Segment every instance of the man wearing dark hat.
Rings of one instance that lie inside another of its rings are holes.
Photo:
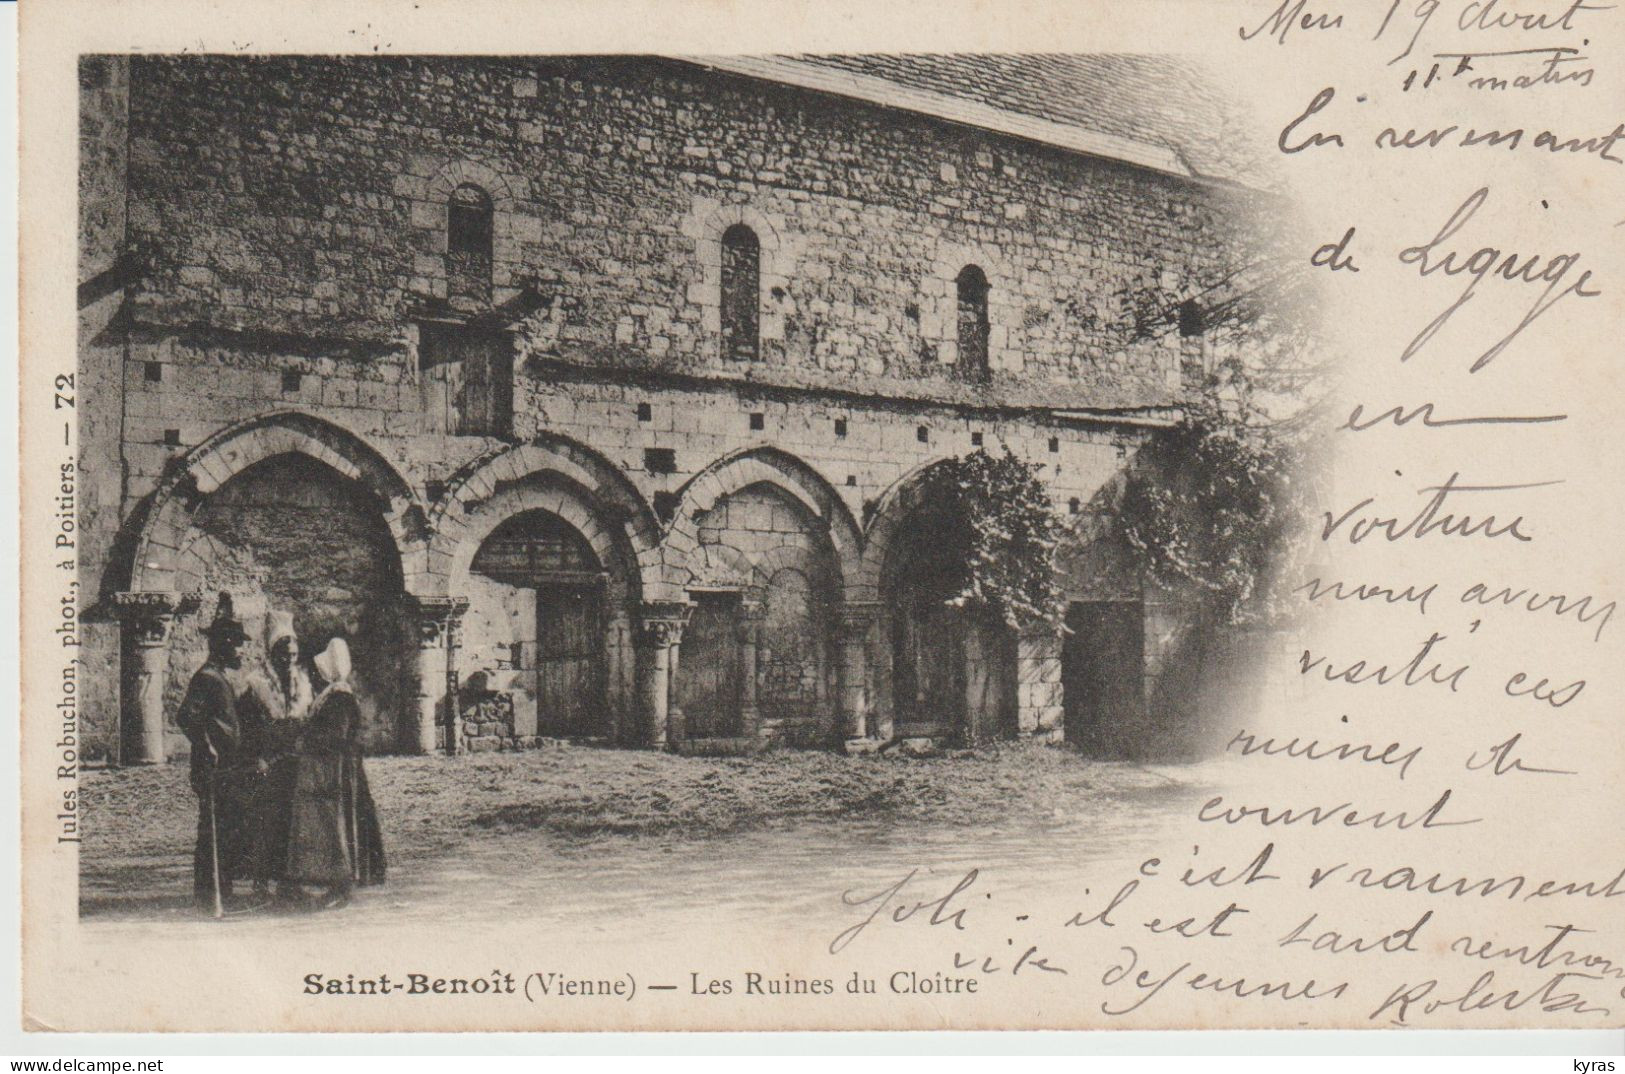
[[[176,719],[191,744],[191,784],[199,799],[199,823],[194,865],[194,893],[200,908],[217,916],[239,907],[233,899],[233,880],[264,881],[264,867],[259,804],[267,767],[262,757],[263,731],[260,720],[250,712],[239,710],[237,691],[227,674],[241,666],[241,650],[248,635],[235,615],[230,595],[222,592],[214,619],[203,631],[208,640],[208,658],[192,678]]]

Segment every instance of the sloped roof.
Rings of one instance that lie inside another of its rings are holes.
[[[1175,57],[1117,54],[964,54],[848,54],[707,58],[701,62],[740,73],[913,110],[1174,174],[1256,185],[1260,167],[1230,135],[1238,129],[1235,104],[1225,97],[1222,86],[1195,62]]]

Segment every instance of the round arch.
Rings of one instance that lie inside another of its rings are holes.
[[[624,565],[633,598],[662,599],[658,526],[655,516],[628,478],[606,458],[578,443],[563,437],[545,436],[532,443],[503,448],[473,461],[455,475],[429,518],[430,541],[428,561],[434,587],[448,593],[465,573],[481,541],[506,518],[525,510],[542,509],[557,515],[579,530],[607,568],[612,562]]]
[[[919,465],[902,476],[889,487],[877,501],[865,532],[862,555],[856,575],[848,588],[861,595],[853,599],[876,601],[880,599],[881,579],[886,559],[901,527],[909,514],[918,504],[924,480],[930,471],[948,461],[949,456],[942,456]]]
[[[852,593],[852,580],[863,553],[863,535],[845,504],[831,485],[812,467],[791,454],[770,446],[757,446],[724,456],[690,479],[679,492],[679,504],[664,540],[669,581],[680,586],[682,580],[675,577],[699,547],[696,517],[715,506],[720,500],[753,485],[766,483],[791,499],[823,527],[832,545],[838,585],[845,599],[860,599]]]
[[[178,559],[191,519],[208,496],[257,463],[282,455],[296,454],[309,457],[352,480],[371,493],[400,559],[406,591],[416,592],[426,573],[427,516],[416,493],[388,460],[356,434],[328,420],[300,411],[277,411],[223,429],[186,454],[152,494],[145,520],[134,543],[129,570],[129,588],[136,592],[175,591],[181,572]]]
[[[983,614],[944,603],[930,556],[896,556],[921,537],[919,512],[931,505],[923,496],[929,476],[950,458],[940,457],[921,464],[895,482],[878,501],[869,523],[857,588],[877,602],[880,644],[875,655],[875,715],[881,727],[911,727],[914,733],[951,737],[967,744],[1014,733],[1018,720],[1020,670],[1015,636],[1003,624]]]
[[[745,553],[729,544],[719,543],[702,545],[689,557],[688,564],[692,576],[687,580],[690,586],[713,589],[734,589],[749,594],[757,587],[756,567]]]
[[[557,474],[543,473],[494,495],[436,535],[437,546],[443,540],[449,555],[447,575],[448,588],[455,593],[468,574],[480,546],[505,522],[525,512],[542,511],[560,518],[582,537],[605,570],[621,576],[627,586],[629,599],[636,599],[641,587],[635,560],[623,539],[602,523],[592,495],[582,486]]]
[[[443,203],[449,199],[453,190],[462,185],[472,185],[480,188],[490,197],[496,210],[507,211],[512,209],[515,196],[507,176],[488,164],[468,158],[460,158],[449,162],[442,166],[429,182],[427,190],[430,200]]]
[[[772,549],[756,558],[752,565],[754,582],[757,589],[764,590],[779,571],[787,569],[798,571],[814,582],[834,580],[820,577],[822,565],[817,557],[801,546],[787,544]]]

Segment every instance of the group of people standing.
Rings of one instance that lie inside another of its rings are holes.
[[[217,917],[271,905],[273,900],[293,907],[334,908],[346,904],[355,886],[383,883],[385,862],[381,833],[357,742],[362,716],[350,682],[351,662],[347,641],[337,636],[306,667],[301,661],[291,614],[273,611],[267,618],[264,667],[245,674],[242,655],[249,639],[228,595],[222,592],[213,621],[203,630],[208,642],[208,659],[192,678],[176,719],[191,744],[191,784],[198,797],[199,815],[193,891],[199,907]],[[234,890],[234,883],[246,881],[252,886],[246,897]]]

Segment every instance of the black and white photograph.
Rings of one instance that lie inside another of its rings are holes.
[[[1190,795],[1248,683],[1248,647],[1267,642],[1272,562],[1291,536],[1290,490],[1302,438],[1264,404],[1312,379],[1309,329],[1289,316],[1306,272],[1269,247],[1263,217],[1286,209],[1225,154],[1225,99],[1191,64],[1137,55],[840,55],[717,58],[87,56],[81,61],[81,569],[85,834],[79,907],[85,917],[141,920],[331,909],[430,920],[451,910],[585,918],[603,911],[602,872],[627,870],[626,897],[697,855],[729,904],[772,907],[785,861],[838,852],[859,868],[922,844],[1101,853],[1101,809],[1121,832],[1155,824]]]
[[[1593,39],[1618,41],[1617,13],[1581,5],[1518,18],[1446,1],[1308,13],[1301,3],[1054,9],[1055,32],[876,32],[872,39],[786,26],[706,46],[671,10],[617,32],[538,20],[547,5],[512,4],[513,37],[440,8],[328,24],[274,13],[71,26],[56,15],[39,79],[61,113],[23,202],[71,208],[30,270],[25,226],[25,912],[41,964],[95,966],[122,998],[41,1024],[125,1030],[1596,1028],[1621,1024],[1624,954],[1605,901],[1620,894],[1609,553],[1613,438],[1586,426],[1610,391],[1596,343],[1617,325],[1621,231],[1605,215],[1616,141]],[[160,1000],[146,983],[172,973],[190,982]]]

